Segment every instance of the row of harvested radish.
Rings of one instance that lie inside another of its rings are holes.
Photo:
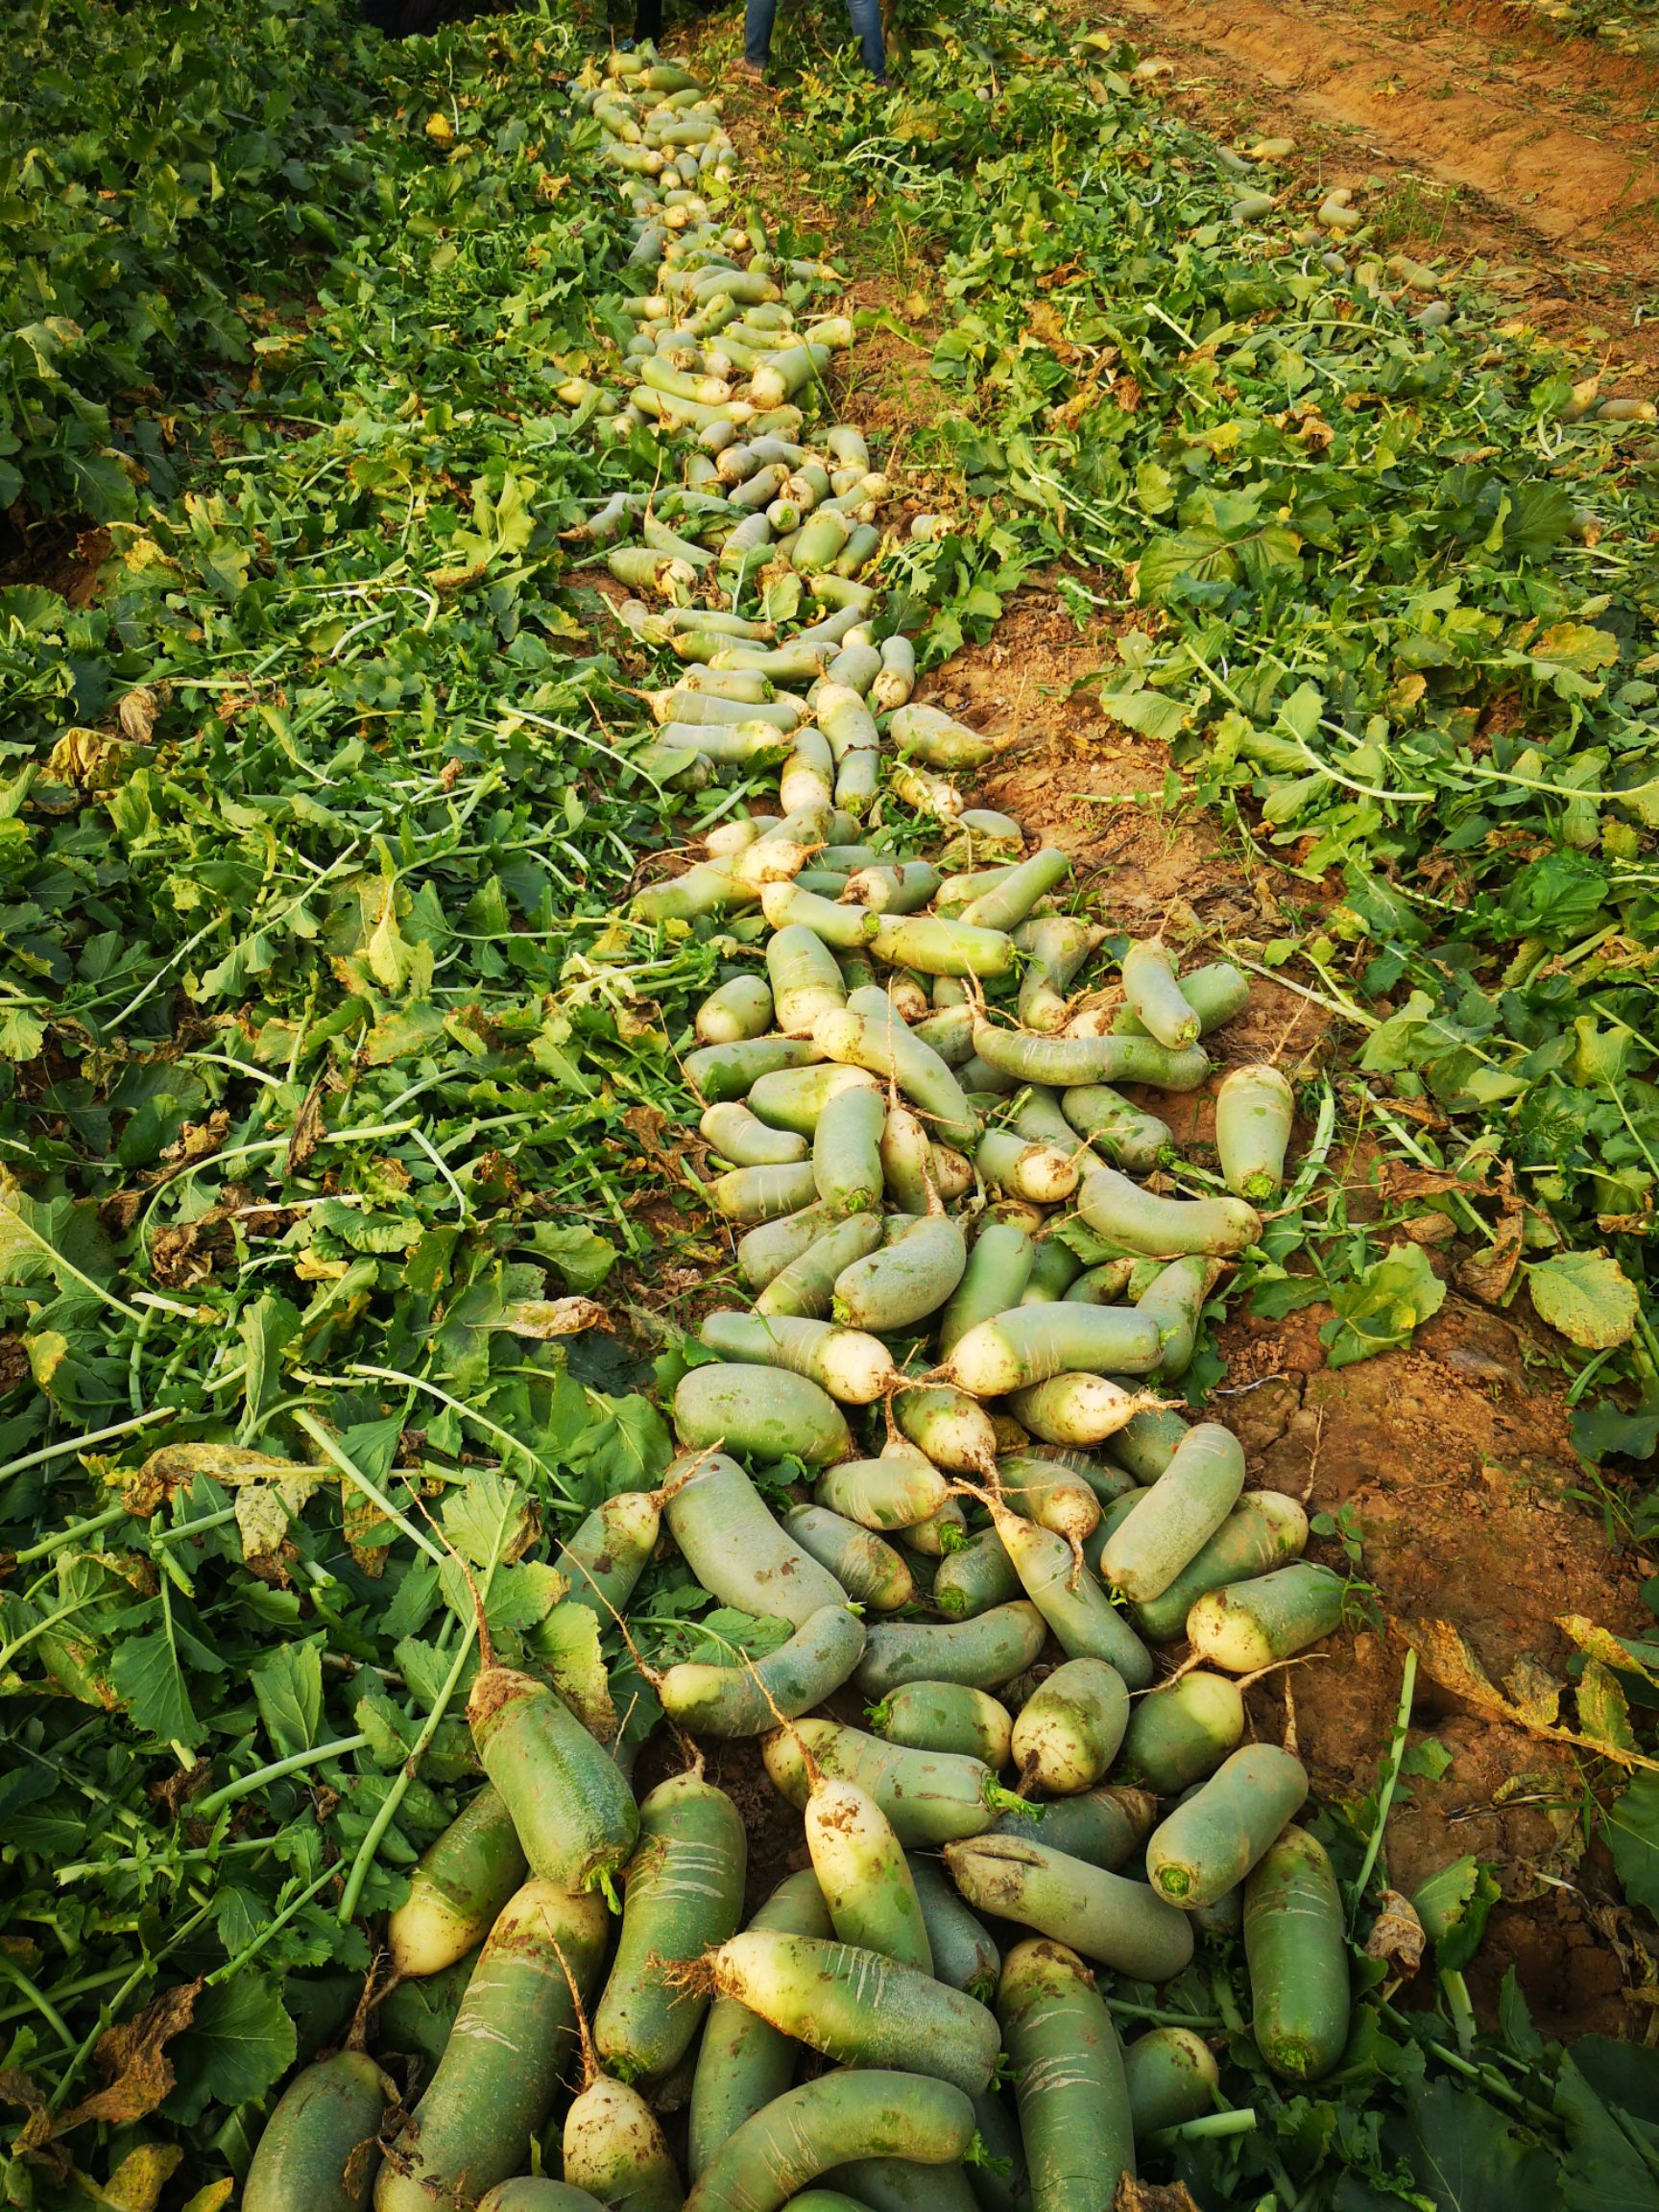
[[[1247,1483],[1237,1439],[1173,1402],[1220,1270],[1255,1242],[1282,1186],[1295,1102],[1276,1069],[1235,1067],[1216,1094],[1215,1173],[1180,1195],[1173,1136],[1145,1094],[1196,1091],[1214,1072],[1205,1041],[1245,1009],[1247,984],[1225,961],[1180,974],[1159,942],[1123,943],[1066,905],[1070,861],[962,792],[998,744],[912,695],[917,663],[871,583],[887,489],[852,424],[813,431],[807,414],[844,325],[793,323],[821,269],[777,261],[757,227],[721,221],[733,156],[714,102],[650,54],[615,57],[577,91],[625,185],[652,291],[625,302],[638,329],[608,387],[574,378],[564,396],[610,438],[652,422],[683,479],[666,492],[619,492],[579,535],[633,593],[619,612],[642,647],[680,663],[630,757],[663,783],[733,796],[697,864],[635,898],[636,921],[719,934],[725,965],[685,1063],[748,1304],[708,1313],[672,1404],[682,1454],[657,1489],[613,1496],[569,1535],[551,1564],[605,1630],[619,1623],[666,1539],[717,1606],[778,1631],[632,1677],[670,1721],[684,1766],[636,1803],[629,1756],[599,1742],[538,1673],[486,1664],[468,1708],[485,1785],[422,1860],[388,1932],[397,1981],[377,2008],[376,2047],[428,2070],[413,2097],[358,2050],[309,2067],[277,2105],[249,2176],[249,2212],[1102,2212],[1140,2159],[1254,2124],[1203,2035],[1165,2023],[1124,2038],[1206,1944],[1243,1937],[1256,2049],[1278,2075],[1309,2082],[1340,2059],[1350,2014],[1343,1910],[1294,1753],[1250,1738],[1245,1689],[1337,1625],[1344,1581],[1308,1559],[1303,1503]],[[745,1739],[801,1818],[800,1864],[749,1912],[747,1822],[694,1748]],[[746,804],[777,773],[778,815]]]

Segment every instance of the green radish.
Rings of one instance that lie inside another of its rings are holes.
[[[942,1558],[966,1536],[966,1517],[959,1503],[952,1497],[929,1519],[898,1533],[898,1541],[915,1562],[932,1562]],[[930,1566],[921,1576],[930,1598],[933,1571]]]
[[[1248,1005],[1250,987],[1247,977],[1233,964],[1223,961],[1205,966],[1181,978],[1178,988],[1189,1008],[1198,1016],[1201,1035],[1208,1035]],[[1119,1036],[1145,1036],[1150,1034],[1131,1006],[1124,1006],[1114,1019],[1113,1033]]]
[[[914,685],[916,673],[914,648],[909,639],[898,633],[882,640],[880,647],[881,672],[873,687],[872,698],[878,709],[889,711],[905,704]]]
[[[634,2087],[602,2073],[595,2073],[573,2100],[565,2115],[562,2134],[564,2186],[589,2195],[611,2212],[680,2212],[685,2194],[668,2144],[649,2104]]]
[[[943,1854],[955,1886],[974,1909],[1013,1921],[1060,1941],[1062,1934],[1085,1956],[1136,1981],[1162,1982],[1179,1973],[1191,1961],[1193,1941],[1190,1918],[1144,1885],[1010,1834],[968,1839],[946,1845]]]
[[[840,1943],[875,1953],[931,1977],[933,1963],[914,1881],[895,1832],[874,1798],[852,1782],[824,1776],[813,1785],[805,1811],[805,1839],[814,1871]]]
[[[944,1554],[935,1577],[932,1595],[934,1604],[950,1619],[969,1619],[1021,1596],[1022,1584],[995,1528],[986,1528]]]
[[[1157,1322],[1127,1308],[1093,1307],[1061,1300],[1045,1304],[1017,1306],[976,1325],[954,1345],[943,1368],[951,1381],[977,1397],[994,1397],[1035,1385],[1067,1372],[1150,1372],[1159,1358]]]
[[[778,1071],[804,1069],[824,1057],[808,1040],[783,1037],[764,1037],[728,1045],[707,1046],[686,1055],[682,1068],[687,1079],[706,1102],[716,1103],[742,1098],[760,1078]]]
[[[935,902],[938,913],[949,918],[957,918],[976,899],[1009,878],[1014,873],[1018,862],[1008,862],[966,874],[948,877],[942,880]]]
[[[635,1800],[612,1758],[546,1684],[503,1667],[487,1663],[477,1674],[468,1703],[468,1721],[482,1766],[507,1808],[533,1875],[563,1891],[577,1893],[606,1883],[630,1856],[638,1827]]]
[[[1094,1531],[1100,1519],[1100,1503],[1093,1488],[1070,1476],[1058,1462],[1018,1453],[997,1461],[998,1498],[1009,1510],[1065,1537],[1070,1542],[1081,1543]]]
[[[908,1528],[930,1517],[948,1501],[949,1487],[941,1474],[920,1452],[908,1451],[876,1458],[845,1461],[823,1472],[814,1490],[818,1504],[866,1528],[879,1531]]]
[[[938,871],[927,862],[915,860],[894,864],[880,864],[858,871],[849,878],[848,895],[876,913],[901,915],[912,914],[931,902],[939,881]]]
[[[772,993],[763,979],[745,974],[734,976],[717,989],[699,1008],[694,1026],[701,1045],[728,1044],[760,1037],[771,1029],[773,1017]]]
[[[941,1354],[949,1355],[973,1327],[1017,1306],[1030,1278],[1035,1249],[1031,1238],[1021,1227],[993,1221],[980,1229],[969,1255],[964,1274],[944,1310],[937,1334]]]
[[[1078,1198],[1078,1212],[1087,1226],[1111,1243],[1134,1252],[1167,1259],[1197,1252],[1220,1258],[1233,1257],[1260,1240],[1262,1221],[1253,1207],[1234,1196],[1187,1200],[1157,1195],[1110,1167],[1087,1178]]]
[[[1068,1657],[1096,1657],[1115,1667],[1132,1690],[1145,1688],[1153,1678],[1150,1654],[1092,1575],[1078,1566],[1070,1545],[1057,1535],[998,1508],[992,1518],[1024,1589]]]
[[[869,942],[877,959],[916,970],[927,975],[974,976],[987,981],[1012,973],[1018,959],[1011,937],[998,930],[939,916],[916,915],[879,922]]]
[[[812,1028],[813,1044],[831,1063],[857,1068],[897,1088],[924,1118],[935,1140],[971,1144],[977,1139],[977,1123],[952,1072],[942,1058],[906,1027],[885,993],[872,987],[853,993],[845,1008],[819,1016]]]
[[[1244,1890],[1243,1932],[1251,1992],[1253,2036],[1263,2057],[1276,2073],[1295,2082],[1312,2082],[1329,2074],[1341,2058],[1347,2042],[1351,2008],[1350,1978],[1342,1902],[1328,1854],[1316,1838],[1297,1826],[1286,1827],[1250,1873]]]
[[[510,1813],[495,1788],[487,1783],[420,1859],[411,1874],[409,1896],[388,1918],[387,1944],[394,1972],[402,1980],[440,1972],[474,1950],[511,1896],[524,1883],[528,1868]]]
[[[779,797],[786,811],[802,805],[832,805],[834,789],[834,765],[827,740],[817,729],[807,726],[797,729],[792,733],[793,748],[780,769]],[[787,1022],[780,1015],[779,1025],[793,1034],[810,1027],[809,1020],[803,1024],[798,1016]]]
[[[894,1422],[904,1439],[935,1465],[951,1472],[993,1477],[996,1465],[996,1429],[990,1418],[975,1401],[953,1386],[928,1382],[899,1390],[890,1401]]]
[[[909,1862],[926,1921],[936,1980],[985,2004],[994,1996],[1001,1960],[994,1939],[964,1903],[935,1860],[913,1854]]]
[[[1099,1507],[1103,1510],[1135,1492],[1137,1485],[1127,1472],[1095,1459],[1081,1450],[1046,1446],[1031,1453],[1010,1456],[1028,1460],[1033,1469],[1045,1467],[1079,1481],[1092,1492]]]
[[[1126,2047],[1122,2058],[1135,2138],[1140,2144],[1165,2129],[1197,2118],[1214,2109],[1220,2072],[1208,2046],[1190,2030],[1167,2026],[1151,2029]]]
[[[819,1772],[854,1781],[877,1802],[906,1847],[938,1845],[952,1839],[982,1834],[1001,1811],[1018,1802],[981,1761],[958,1755],[930,1753],[890,1745],[865,1732],[809,1717],[762,1740],[762,1755],[772,1782],[788,1801],[804,1811],[812,1785],[806,1763],[809,1758]]]
[[[711,2156],[687,2200],[686,2212],[777,2212],[801,2190],[850,2158],[893,2155],[942,2168],[961,2162],[975,2134],[974,2103],[952,2084],[918,2075],[874,2068],[828,2074],[787,2092],[735,2131]]]
[[[804,890],[789,881],[765,885],[759,900],[766,922],[775,931],[797,926],[810,929],[830,947],[847,950],[872,943],[880,927],[879,918],[864,908],[836,902]],[[837,786],[837,805],[846,804]]]
[[[847,1596],[835,1579],[786,1537],[744,1471],[726,1455],[687,1455],[671,1463],[663,1481],[669,1529],[697,1580],[720,1603],[757,1617],[781,1618],[798,1629],[824,1607],[844,1607]]]
[[[825,1606],[809,1616],[787,1642],[759,1660],[728,1665],[684,1661],[665,1670],[656,1688],[667,1718],[693,1734],[727,1739],[760,1736],[785,1719],[812,1710],[850,1679],[865,1646],[865,1624],[844,1602]]]
[[[1119,2201],[1119,2184],[1136,2174],[1134,2136],[1122,2055],[1111,2014],[1083,1960],[1059,1941],[1022,1941],[1008,1954],[999,1982],[996,2008],[1013,2078],[1029,2178],[1033,2212],[1101,2212]]]
[[[587,2190],[543,2176],[523,2176],[502,2181],[478,2200],[476,2212],[607,2212],[600,2200]]]
[[[380,2163],[379,2132],[388,2105],[396,2102],[396,2090],[380,2069],[365,2053],[349,2049],[306,2066],[287,2086],[261,2132],[244,2186],[243,2200],[252,2212],[365,2212]]]
[[[1195,1043],[1201,1032],[1200,1018],[1184,997],[1169,958],[1160,944],[1142,942],[1131,945],[1123,955],[1121,970],[1126,1002],[1150,1036],[1173,1052]]]
[[[1213,1905],[1199,1908],[1192,1914],[1194,1925],[1201,1935],[1218,1943],[1232,1941],[1242,1935],[1243,1884],[1226,1893]]]
[[[798,924],[781,928],[768,940],[766,959],[778,1027],[790,1037],[809,1037],[816,1017],[845,1004],[846,991],[832,951],[814,931]]]
[[[885,2066],[950,2081],[972,2096],[983,2092],[995,2070],[1000,2045],[996,2022],[983,2004],[909,1964],[865,1947],[753,1928],[724,1943],[708,1960],[717,1993],[746,2005],[774,2028],[839,2063],[858,2067]]]
[[[749,1090],[748,1102],[752,1111],[767,1124],[811,1138],[815,1133],[818,1120],[830,1098],[843,1090],[860,1088],[876,1093],[876,1082],[865,1070],[830,1063],[808,1068],[791,1068],[761,1076]],[[823,1063],[823,1055],[811,1046],[813,1060]]]
[[[882,1241],[882,1223],[877,1214],[854,1215],[825,1229],[819,1214],[813,1226],[821,1231],[798,1254],[769,1278],[756,1300],[756,1312],[770,1319],[794,1318],[822,1321],[830,1311],[835,1281],[847,1265],[878,1249]]]
[[[913,756],[928,767],[941,770],[973,769],[985,764],[998,750],[997,743],[935,708],[918,703],[901,704],[891,716],[887,732],[893,744],[902,752]]]
[[[879,1145],[887,1115],[886,1101],[879,1091],[854,1087],[842,1091],[830,1100],[820,1117],[813,1142],[811,1171],[818,1195],[830,1210],[842,1216],[879,1211],[885,1190]]]
[[[913,1577],[901,1553],[869,1529],[817,1505],[804,1505],[793,1508],[785,1518],[786,1531],[840,1582],[852,1602],[878,1612],[892,1612],[912,1601],[915,1592]]]
[[[977,2131],[986,2154],[983,2162],[971,2165],[966,2171],[978,2212],[1030,2212],[1030,2188],[1023,2145],[1018,2124],[1001,2095],[995,2089],[974,2101]]]
[[[1295,1756],[1268,1743],[1246,1745],[1231,1754],[1198,1791],[1185,1799],[1148,1839],[1146,1857],[1148,1879],[1159,1896],[1189,1910],[1213,1903],[1245,1878],[1305,1803],[1309,1788],[1307,1772]]]
[[[1119,1383],[1091,1373],[1074,1372],[1054,1376],[1041,1383],[1015,1391],[1008,1400],[1013,1414],[1030,1434],[1046,1444],[1065,1446],[1095,1444],[1110,1436],[1130,1415],[1139,1400]],[[1075,1311],[1104,1311],[1110,1310],[1079,1308]]]
[[[791,2086],[797,2053],[796,2043],[738,2001],[716,1994],[707,2018],[690,2093],[687,2133],[687,2169],[695,2181],[722,2146],[743,2123],[767,2107]],[[828,1939],[832,1934],[827,1910],[810,1867],[786,1877],[752,1916],[749,1936],[770,1931],[785,1936]]]
[[[1056,1037],[982,1022],[974,1030],[974,1052],[991,1066],[1023,1083],[1039,1083],[1057,1090],[1122,1082],[1138,1083],[1177,1092],[1198,1089],[1210,1071],[1210,1060],[1196,1045],[1173,1053],[1151,1039],[1120,1037]]]
[[[1022,1709],[1012,1730],[1011,1751],[1019,1770],[1021,1793],[1027,1794],[1034,1789],[1051,1796],[1074,1795],[1092,1789],[1107,1773],[1122,1741],[1131,1709],[1127,1689],[1115,1669],[1099,1659],[1082,1658],[1068,1661],[1048,1674]]]
[[[1172,1797],[1213,1773],[1242,1741],[1245,1715],[1240,1692],[1233,1680],[1198,1670],[1160,1686],[1134,1702],[1122,1746],[1120,1769],[1127,1781],[1141,1782],[1160,1795]]]
[[[1156,1642],[1174,1641],[1185,1635],[1189,1615],[1199,1599],[1229,1585],[1266,1574],[1302,1554],[1308,1536],[1307,1515],[1298,1501],[1273,1491],[1245,1492],[1218,1529],[1157,1598],[1130,1606],[1131,1617],[1142,1634]]]
[[[1072,1086],[1060,1095],[1064,1119],[1080,1136],[1097,1147],[1109,1163],[1142,1174],[1150,1174],[1173,1149],[1173,1135],[1166,1121],[1139,1107],[1103,1082]]]
[[[1035,1240],[1031,1273],[1026,1286],[1017,1303],[1022,1307],[1058,1302],[1082,1271],[1082,1262],[1059,1238],[1050,1236]]]
[[[661,2080],[680,2061],[696,2035],[708,1999],[677,1984],[672,1971],[734,1935],[741,1918],[747,1852],[745,1824],[729,1796],[693,1773],[685,1771],[660,1784],[639,1806],[639,1842],[626,1872],[621,1934],[592,2029],[595,2047],[608,2071],[621,2080]]]
[[[1215,1108],[1215,1141],[1224,1182],[1231,1191],[1255,1204],[1273,1198],[1283,1186],[1284,1165],[1295,1114],[1294,1093],[1287,1079],[1273,1066],[1253,1066],[1231,1070],[1218,1090]]]
[[[376,2041],[382,2051],[420,2056],[428,2075],[443,2055],[480,1952],[474,1948],[455,1963],[422,1979],[395,1981],[376,2011]]]
[[[1173,1382],[1185,1374],[1193,1357],[1204,1301],[1219,1269],[1217,1263],[1195,1254],[1173,1261],[1157,1271],[1151,1284],[1136,1298],[1137,1310],[1151,1316],[1160,1328],[1161,1357],[1156,1373],[1163,1382]]]
[[[961,914],[963,924],[1007,931],[1025,921],[1041,899],[1056,889],[1071,870],[1070,856],[1061,849],[1044,847],[1018,864],[994,887],[974,900]]]
[[[890,1691],[867,1715],[871,1729],[884,1740],[907,1747],[962,1754],[977,1758],[996,1770],[1008,1762],[1013,1722],[1005,1707],[984,1690],[961,1681],[912,1679]]]
[[[1121,1495],[1103,1507],[1097,1527],[1083,1544],[1083,1556],[1088,1569],[1104,1581],[1101,1563],[1103,1554],[1118,1527],[1135,1507],[1145,1493],[1132,1485]]]
[[[1142,1484],[1150,1484],[1166,1467],[1190,1426],[1180,1413],[1173,1409],[1148,1407],[1135,1413],[1106,1442],[1113,1459]]]
[[[1142,1490],[1103,1549],[1101,1579],[1134,1602],[1157,1599],[1194,1558],[1230,1515],[1242,1490],[1246,1471],[1242,1448],[1230,1431],[1215,1423],[1199,1423],[1188,1431],[1167,1468],[1151,1487]]]
[[[706,1189],[710,1202],[726,1218],[748,1227],[775,1221],[797,1214],[820,1196],[812,1164],[801,1163],[733,1169],[715,1178]]]
[[[851,1455],[853,1441],[841,1409],[816,1382],[781,1368],[749,1364],[716,1363],[691,1369],[681,1380],[674,1392],[673,1414],[676,1435],[685,1450],[730,1444],[736,1454],[769,1462],[792,1455],[812,1465],[824,1465]]]
[[[1017,1004],[1018,1019],[1024,1028],[1051,1034],[1063,1027],[1069,1012],[1068,990],[1079,972],[1105,938],[1105,929],[1070,916],[1048,916],[1022,922],[1012,932],[1016,944],[1030,959],[1022,978]]]
[[[608,1916],[602,1896],[574,1894],[551,1881],[537,1879],[525,1884],[503,1910],[484,1946],[441,2062],[380,2172],[374,2194],[376,2212],[456,2212],[523,2167],[533,2139],[547,2120],[567,2057],[575,2051],[576,1995],[590,1996],[604,1955]]]
[[[924,1216],[929,1210],[933,1190],[932,1145],[924,1122],[902,1104],[893,1103],[888,1108],[879,1151],[887,1198],[897,1212],[913,1216]]]
[[[1333,1631],[1340,1623],[1346,1587],[1343,1578],[1329,1569],[1307,1561],[1298,1562],[1244,1582],[1226,1585],[1198,1599],[1189,1613],[1187,1630],[1194,1654],[1233,1672],[1250,1672],[1287,1658]]]
[[[999,1816],[991,1833],[1030,1842],[1106,1870],[1114,1870],[1135,1856],[1157,1819],[1155,1802],[1145,1791],[1118,1787],[1097,1788],[1034,1807],[1023,1805]]]
[[[916,1219],[900,1239],[845,1268],[835,1282],[831,1311],[838,1322],[878,1334],[904,1329],[930,1316],[951,1295],[966,1266],[966,1245],[959,1222],[941,1213]]]
[[[1009,1111],[1010,1126],[1028,1141],[1052,1144],[1066,1153],[1077,1166],[1080,1173],[1093,1171],[1106,1163],[1081,1141],[1062,1111],[1060,1095],[1040,1085],[1025,1085],[1016,1094]]]
[[[855,1680],[864,1695],[878,1699],[906,1682],[961,1683],[990,1689],[1014,1678],[1033,1663],[1046,1639],[1044,1621],[1035,1605],[1019,1600],[993,1609],[967,1622],[940,1623],[879,1623],[871,1628]]]
[[[926,2165],[911,2159],[895,2157],[868,2157],[850,2160],[831,2170],[827,2178],[834,2185],[834,2192],[869,2212],[977,2212],[977,2202],[967,2176],[972,2170],[965,2166]],[[801,2200],[792,2200],[791,2212]]]
[[[1081,1173],[1073,1149],[1027,1140],[1012,1131],[992,1129],[981,1137],[974,1154],[975,1165],[983,1181],[1008,1194],[1043,1206],[1059,1205],[1076,1190]]]
[[[699,1119],[700,1133],[718,1156],[740,1167],[787,1165],[806,1160],[809,1148],[804,1137],[767,1127],[740,1102],[729,1101],[709,1106]]]
[[[1014,1094],[1021,1087],[1017,1079],[990,1067],[975,1051],[967,1061],[961,1063],[957,1070],[958,1078],[965,1094],[975,1107],[982,1110],[998,1096]]]
[[[974,1014],[970,1005],[943,1007],[915,1021],[914,1033],[954,1070],[972,1057],[972,1033]]]
[[[781,1367],[807,1378],[842,1404],[869,1405],[882,1398],[899,1378],[887,1348],[872,1336],[818,1320],[793,1316],[718,1312],[705,1317],[698,1341],[726,1358]]]

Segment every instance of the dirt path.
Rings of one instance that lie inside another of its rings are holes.
[[[1567,337],[1594,321],[1643,362],[1659,361],[1659,325],[1650,320],[1659,274],[1659,64],[1622,56],[1584,38],[1559,36],[1516,12],[1476,1],[1451,9],[1429,0],[1118,0],[1090,17],[1121,28],[1143,51],[1174,61],[1170,102],[1224,136],[1286,133],[1299,140],[1292,171],[1311,183],[1357,186],[1358,204],[1381,207],[1381,235],[1388,246],[1485,257],[1494,288],[1525,301],[1530,318]]]

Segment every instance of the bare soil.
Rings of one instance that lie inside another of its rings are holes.
[[[1602,349],[1614,369],[1603,389],[1651,393],[1659,341],[1651,307],[1659,266],[1659,63],[1623,56],[1585,38],[1563,37],[1523,12],[1477,0],[1446,7],[1441,0],[1114,0],[1085,10],[1090,21],[1121,29],[1144,53],[1175,63],[1165,97],[1197,124],[1242,147],[1258,136],[1292,135],[1298,147],[1283,174],[1285,204],[1309,206],[1330,185],[1348,184],[1386,249],[1447,257],[1454,268],[1479,261],[1484,282],[1550,334]]]

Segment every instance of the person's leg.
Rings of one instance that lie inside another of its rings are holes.
[[[880,0],[846,0],[854,32],[859,40],[863,60],[871,74],[879,81],[884,81],[886,75]]]
[[[661,38],[663,23],[663,0],[637,0],[633,31],[634,40],[637,43],[645,40],[658,41]]]
[[[769,60],[776,12],[777,0],[746,0],[744,50],[744,60],[755,67],[764,68]]]

